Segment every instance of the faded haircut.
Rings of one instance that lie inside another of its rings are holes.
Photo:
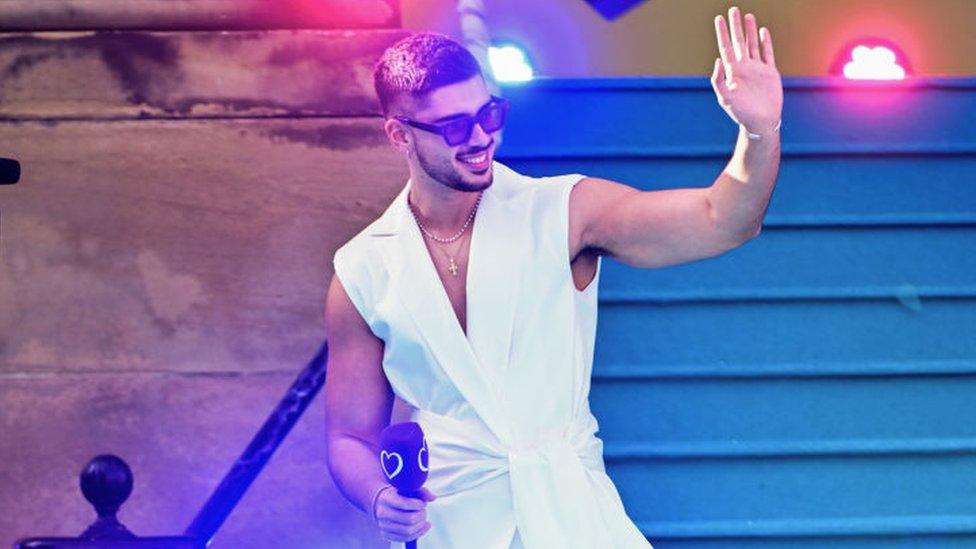
[[[414,99],[419,99],[435,89],[467,80],[482,73],[477,60],[463,45],[441,34],[425,32],[411,35],[397,42],[385,50],[374,69],[373,75],[374,87],[385,116],[391,116],[401,95],[407,95]]]

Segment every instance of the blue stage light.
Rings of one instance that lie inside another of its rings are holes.
[[[521,49],[513,45],[489,46],[488,54],[490,66],[497,82],[515,82],[531,80],[534,73],[533,69],[527,57]]]

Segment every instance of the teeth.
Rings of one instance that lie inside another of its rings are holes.
[[[487,157],[487,153],[483,153],[479,155],[474,157],[463,158],[462,161],[467,163],[474,164],[479,164],[485,161]]]

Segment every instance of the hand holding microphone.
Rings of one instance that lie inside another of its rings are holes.
[[[426,503],[435,499],[435,495],[422,486],[427,479],[429,467],[429,459],[427,445],[420,427],[416,422],[406,422],[388,426],[382,433],[380,441],[380,465],[391,485],[382,488],[374,499],[373,515],[384,537],[391,541],[406,541],[408,549],[416,548],[416,539],[428,531],[432,525],[426,520]],[[394,487],[395,491],[387,488]]]

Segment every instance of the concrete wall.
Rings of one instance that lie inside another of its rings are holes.
[[[169,20],[143,19],[164,30],[94,31],[79,28],[139,27],[138,14],[124,13],[119,3],[51,2],[37,6],[17,1],[4,3],[0,20],[10,32],[0,35],[0,156],[19,158],[24,168],[20,184],[0,188],[0,410],[0,547],[28,535],[78,535],[95,517],[78,490],[78,472],[93,455],[112,452],[129,461],[136,488],[118,516],[137,535],[180,534],[323,340],[322,315],[333,250],[380,213],[405,180],[405,168],[384,142],[369,73],[381,50],[399,37],[396,4],[376,1],[340,18],[342,1],[318,3],[332,17],[310,24],[318,30],[260,30],[261,22],[217,2],[179,3]],[[213,547],[386,547],[367,517],[349,505],[334,487],[325,463],[323,402],[318,397],[215,539]],[[219,28],[222,14],[237,13],[233,31],[180,30],[186,21],[206,21]],[[294,27],[279,13],[265,26]],[[46,32],[24,31],[27,20]],[[163,3],[146,2],[147,13]]]
[[[885,37],[902,46],[919,75],[976,75],[976,33],[971,32],[971,23],[976,15],[976,2],[969,0],[647,0],[612,22],[604,19],[583,0],[484,0],[488,15],[488,26],[493,36],[520,41],[532,56],[539,75],[566,77],[654,75],[709,75],[717,53],[712,18],[734,4],[757,14],[760,23],[772,29],[779,67],[784,75],[807,76],[826,75],[838,51],[850,40],[870,35]],[[432,30],[459,35],[453,0],[403,0],[403,27],[412,30]]]

